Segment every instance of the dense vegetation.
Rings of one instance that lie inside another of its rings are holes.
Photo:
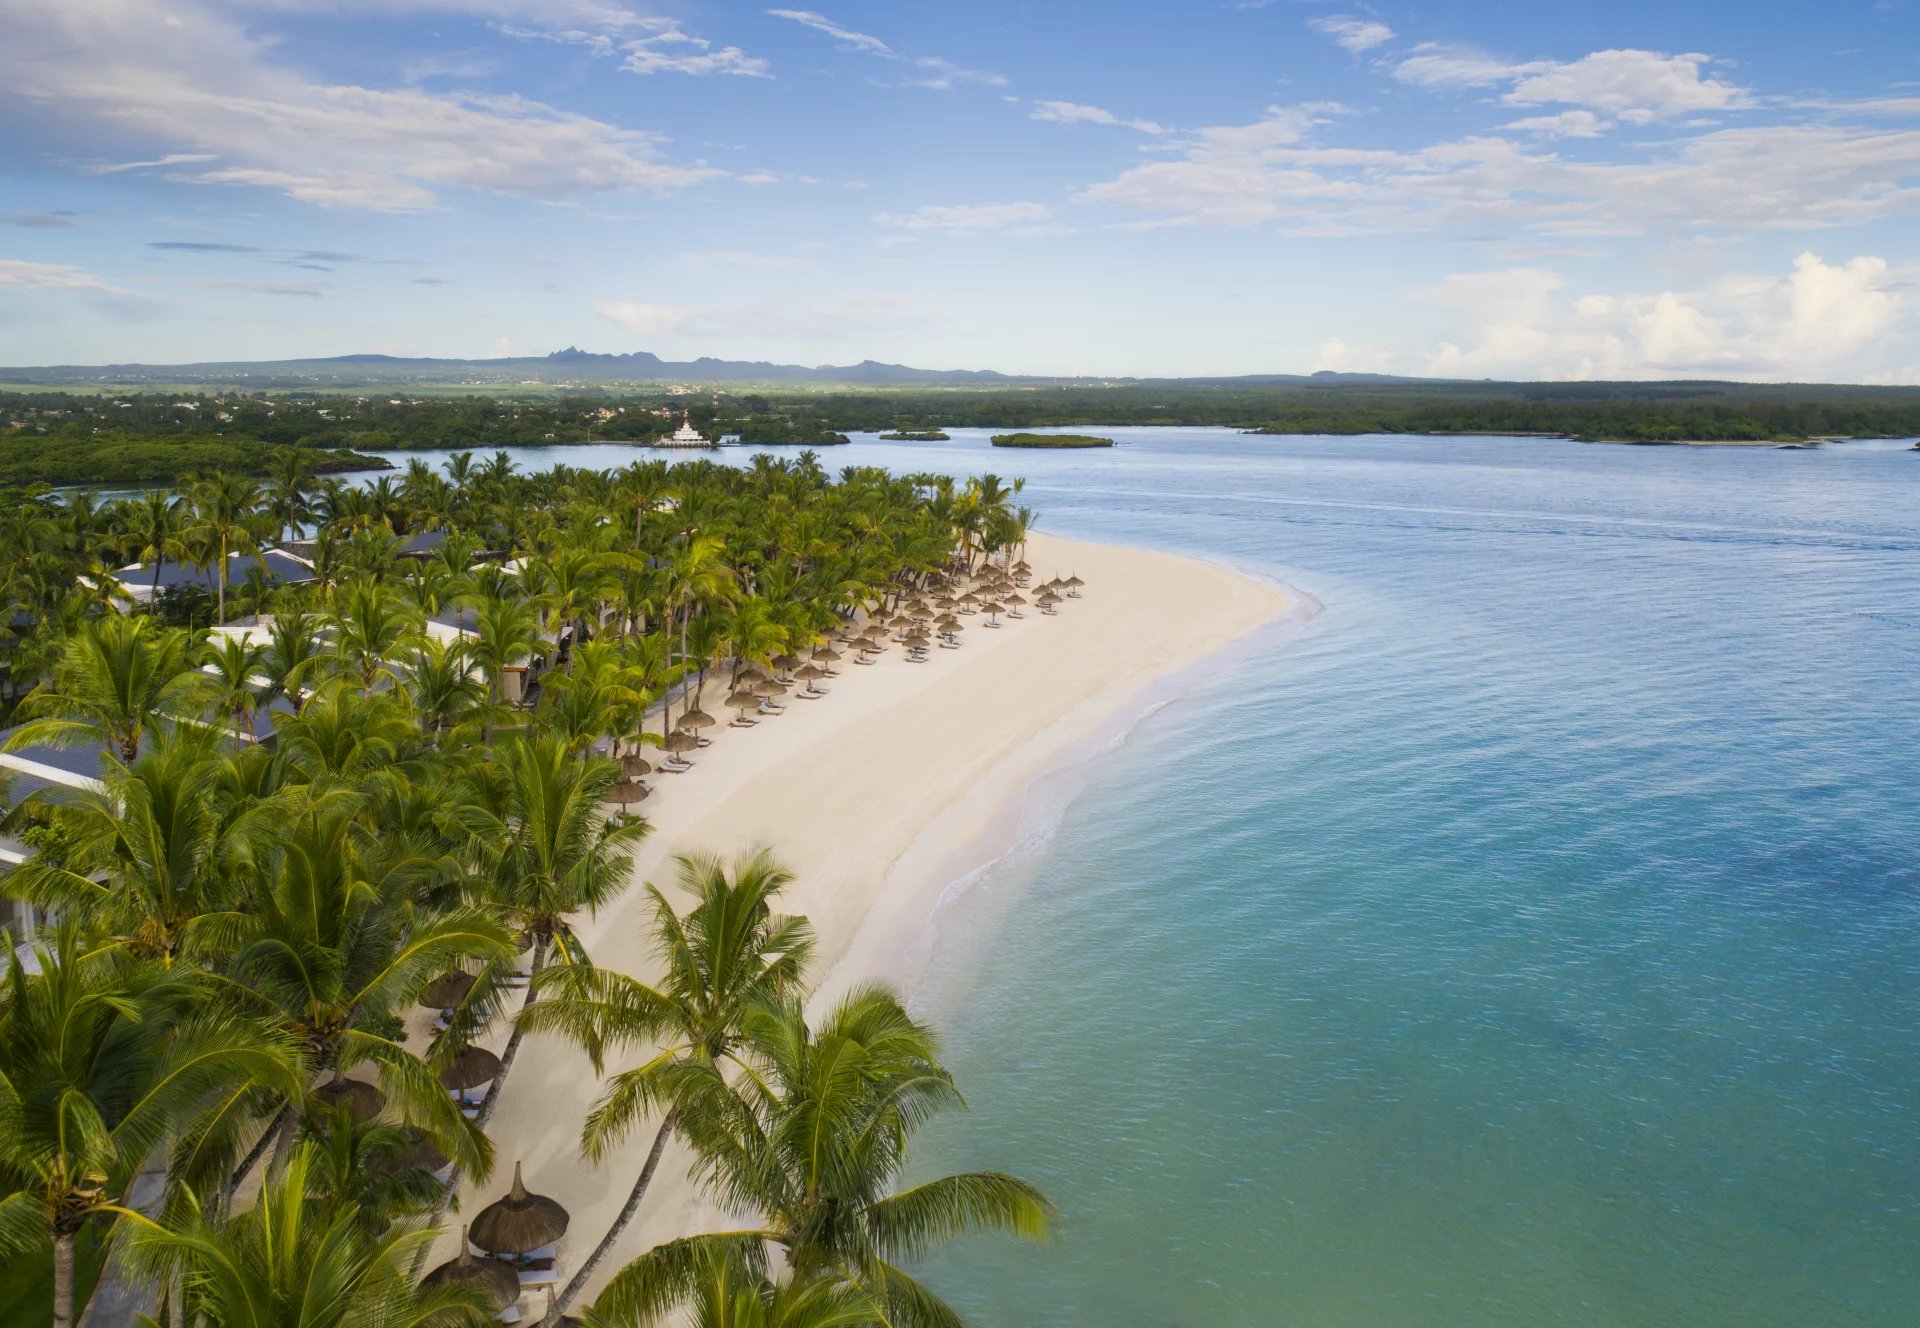
[[[627,814],[640,752],[691,732],[674,718],[675,684],[720,673],[747,680],[942,577],[1006,558],[1033,519],[991,475],[964,485],[852,467],[831,480],[811,454],[736,470],[706,461],[528,474],[462,453],[443,474],[422,465],[352,490],[290,466],[264,488],[233,474],[106,504],[85,493],[0,493],[0,561],[17,750],[51,742],[100,752],[105,791],[41,788],[17,800],[6,822],[32,853],[0,889],[51,913],[29,966],[0,954],[0,1253],[12,1289],[7,1323],[73,1325],[102,1240],[111,1276],[158,1299],[162,1321],[180,1328],[481,1328],[503,1304],[457,1264],[420,1279],[426,1242],[464,1188],[474,1202],[501,1190],[488,1127],[503,1091],[548,1093],[510,1073],[525,1038],[564,1037],[602,1064],[652,1047],[656,1054],[607,1076],[580,1144],[630,1199],[608,1232],[573,1232],[578,1267],[535,1314],[584,1313],[591,1328],[640,1328],[683,1310],[701,1324],[950,1326],[953,1312],[901,1266],[946,1239],[981,1229],[1044,1235],[1052,1210],[1029,1184],[977,1171],[898,1188],[913,1130],[959,1100],[930,1031],[877,986],[808,1014],[809,926],[777,908],[788,876],[772,858],[680,861],[671,892],[648,889],[649,943],[665,964],[651,984],[595,963],[575,927],[628,889],[632,851],[651,827]],[[111,569],[130,556],[210,564],[295,533],[314,571],[307,585],[215,584],[207,615],[273,614],[258,634],[192,631],[133,601]],[[647,1193],[662,1146],[675,1137],[691,1151],[700,1185],[746,1219],[737,1232],[670,1242],[619,1270],[592,1305],[573,1303]],[[472,1120],[442,1086],[491,1030],[498,1055]],[[165,1178],[158,1202],[129,1207],[135,1177],[155,1169]],[[445,532],[430,558],[399,557],[402,536]],[[507,675],[544,658],[540,685],[515,699]],[[444,1028],[408,1033],[423,1000],[447,1011]],[[450,609],[473,630],[429,630]],[[652,1133],[644,1163],[619,1146]]]
[[[1072,449],[1112,447],[1114,443],[1111,438],[1080,434],[1048,434],[1022,432],[1016,433],[993,435],[990,443],[996,447],[1040,449]]]
[[[158,461],[125,449],[140,442],[259,443],[360,451],[479,449],[600,441],[649,442],[676,428],[684,410],[708,438],[734,435],[755,444],[816,446],[837,443],[856,430],[932,438],[947,424],[1010,431],[1046,427],[1138,425],[1220,425],[1277,433],[1474,433],[1543,434],[1630,441],[1791,439],[1920,436],[1920,388],[1684,383],[1460,383],[1333,376],[1274,384],[1235,380],[1029,387],[770,390],[716,388],[703,397],[667,390],[583,390],[522,396],[366,396],[262,393],[93,395],[65,392],[0,393],[0,463],[16,481],[68,482],[80,453],[30,444],[53,439],[113,446],[117,465],[142,467],[140,478],[180,477],[206,467],[204,458],[155,450]],[[262,463],[251,453],[223,467],[258,473]],[[119,473],[88,472],[90,482],[122,482]]]
[[[925,429],[923,430],[895,430],[879,434],[882,441],[950,441],[950,435],[941,429]]]
[[[261,478],[286,461],[293,448],[251,440],[201,436],[165,437],[118,434],[76,438],[20,436],[0,440],[0,486],[23,486],[32,484],[129,486],[173,482],[190,475],[223,472]],[[347,450],[309,450],[302,461],[317,474],[389,469],[387,460]]]

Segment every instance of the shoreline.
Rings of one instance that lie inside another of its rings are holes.
[[[1087,579],[1085,598],[1065,601],[1057,620],[1034,614],[992,632],[970,618],[963,648],[910,667],[895,646],[871,669],[843,662],[828,698],[787,704],[787,713],[743,732],[721,728],[688,774],[654,776],[655,795],[640,807],[656,829],[635,856],[633,885],[616,904],[578,929],[596,963],[646,976],[651,966],[640,936],[646,897],[637,885],[650,880],[672,895],[672,854],[715,851],[728,859],[767,844],[796,875],[783,906],[812,920],[818,937],[814,974],[816,1007],[863,980],[894,981],[905,993],[933,947],[943,907],[1022,841],[1022,818],[1040,787],[1071,785],[1057,805],[1070,803],[1096,758],[1112,749],[1145,717],[1189,690],[1206,671],[1313,616],[1318,603],[1277,583],[1197,559],[1035,535],[1027,555],[1040,576],[1075,573]],[[559,1252],[563,1283],[597,1243],[626,1195],[651,1137],[632,1138],[596,1168],[578,1158],[579,1127],[601,1087],[582,1054],[553,1039],[528,1039],[491,1124],[497,1150],[494,1179],[461,1188],[460,1209],[470,1213],[496,1197],[516,1162],[524,1162],[529,1188],[560,1200],[573,1219]],[[697,1194],[676,1145],[665,1156],[645,1203],[575,1307],[643,1249],[725,1220]],[[458,1235],[440,1238],[433,1258],[451,1257]],[[544,1312],[543,1299],[530,1295],[525,1313]],[[609,1074],[640,1059],[609,1062]]]

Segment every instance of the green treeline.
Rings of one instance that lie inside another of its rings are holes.
[[[31,484],[114,486],[172,482],[191,475],[218,471],[258,477],[270,474],[277,460],[300,449],[250,440],[198,437],[158,440],[151,437],[118,435],[85,438],[17,436],[0,440],[0,486],[26,486]],[[391,468],[385,460],[344,449],[306,453],[312,471],[317,474]]]
[[[732,435],[752,444],[830,445],[858,431],[932,440],[948,425],[1001,431],[1134,425],[1224,426],[1273,433],[1531,433],[1632,441],[1797,439],[1815,437],[1903,437],[1920,435],[1920,388],[1714,383],[1482,383],[1335,377],[1325,380],[1252,383],[1235,380],[1026,387],[792,390],[739,388],[701,395],[643,388],[497,397],[234,393],[0,393],[0,456],[18,460],[5,476],[17,481],[116,483],[173,478],[212,466],[258,472],[262,454],[236,451],[210,463],[205,453],[149,456],[137,445],[161,441],[233,448],[264,444],[336,451],[480,450],[605,441],[647,444],[677,428],[683,413],[710,439]],[[76,447],[24,450],[33,440],[62,440]]]
[[[996,447],[1043,449],[1072,449],[1112,447],[1114,443],[1111,438],[1080,434],[1046,434],[1021,432],[993,435],[990,443]]]

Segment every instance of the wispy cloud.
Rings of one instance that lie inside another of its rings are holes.
[[[828,35],[847,48],[894,59],[897,55],[888,44],[879,38],[847,28],[814,11],[787,9],[768,9],[768,15],[789,20]]]
[[[208,162],[216,159],[215,154],[199,153],[171,153],[155,159],[116,163],[103,163],[86,167],[92,174],[107,175],[130,171],[172,167],[182,165]]]
[[[319,298],[325,293],[326,287],[319,283],[263,283],[232,281],[189,281],[181,284],[206,289],[284,297],[307,298]]]
[[[928,205],[906,213],[881,213],[874,218],[877,225],[902,233],[957,238],[993,232],[1024,236],[1057,234],[1066,229],[1057,222],[1055,211],[1050,205],[1030,200],[998,204],[976,205]]]
[[[175,252],[206,253],[257,254],[264,252],[259,246],[219,242],[183,241],[149,241],[146,246],[152,249]]]
[[[65,229],[79,227],[82,223],[77,213],[63,210],[52,211],[0,213],[0,225],[31,229]]]
[[[1393,29],[1381,22],[1355,17],[1341,17],[1329,16],[1309,20],[1309,26],[1351,53],[1358,55],[1380,46],[1393,39],[1396,34]]]
[[[582,47],[595,57],[619,58],[619,68],[638,74],[676,73],[694,76],[718,75],[762,78],[771,77],[769,61],[749,55],[736,46],[717,46],[709,40],[689,33],[669,20],[651,18],[636,20],[647,31],[641,36],[574,28],[534,28],[502,23],[494,26],[499,33],[516,39]]]
[[[938,55],[913,56],[902,52],[878,37],[848,28],[813,10],[768,9],[769,15],[791,21],[831,37],[843,48],[907,66],[908,72],[892,83],[897,86],[949,91],[963,84],[1003,87],[1009,83],[1003,75],[990,71],[970,68]]]
[[[69,291],[145,298],[142,293],[115,286],[93,274],[71,265],[49,264],[24,260],[0,259],[0,288],[23,290]]]
[[[1083,124],[1126,127],[1150,135],[1160,135],[1167,132],[1164,126],[1150,120],[1125,118],[1100,107],[1064,101],[1048,101],[1036,102],[1029,118],[1041,121],[1068,125]]]

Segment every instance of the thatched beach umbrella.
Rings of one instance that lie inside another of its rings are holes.
[[[1076,575],[1071,575],[1064,584],[1071,591],[1075,591],[1083,587],[1085,583]]]
[[[451,1010],[459,1008],[470,992],[476,980],[474,976],[461,972],[453,972],[433,980],[424,988],[418,1003],[427,1008],[439,1010]]]
[[[508,1195],[481,1210],[473,1220],[470,1235],[473,1244],[492,1253],[522,1254],[557,1241],[568,1229],[569,1215],[558,1202],[546,1196],[531,1193],[524,1187],[521,1164],[516,1162],[513,1183]]]
[[[652,771],[652,766],[646,759],[636,754],[621,758],[620,764],[622,776],[628,780],[639,780]]]
[[[751,689],[756,698],[770,698],[783,695],[789,690],[786,685],[774,680],[769,679],[758,683]]]
[[[712,715],[698,708],[686,712],[676,720],[676,727],[682,729],[695,730],[713,725],[717,722]]]
[[[784,653],[774,657],[772,663],[776,671],[784,673],[798,667],[802,661],[792,654]]]
[[[750,688],[744,686],[732,693],[727,697],[724,704],[728,707],[744,712],[757,707],[759,699]]]
[[[443,1086],[451,1090],[464,1091],[491,1082],[499,1072],[501,1062],[498,1056],[484,1048],[468,1046],[455,1059],[439,1072],[438,1079]]]
[[[621,806],[623,811],[650,796],[651,790],[638,778],[617,780],[611,792],[611,798]]]
[[[671,754],[679,754],[694,750],[699,746],[699,739],[689,730],[677,729],[665,738],[664,749]]]
[[[345,1107],[355,1123],[364,1123],[377,1117],[386,1105],[385,1095],[376,1086],[357,1080],[337,1077],[316,1090],[316,1096],[330,1108]]]
[[[423,1285],[445,1286],[479,1291],[490,1314],[497,1314],[516,1302],[521,1292],[518,1275],[513,1268],[496,1260],[476,1258],[471,1254],[467,1229],[463,1229],[460,1253],[455,1259],[436,1268],[423,1279]]]
[[[406,1151],[395,1155],[381,1164],[381,1169],[391,1171],[413,1169],[434,1173],[444,1170],[451,1160],[429,1140],[425,1131],[416,1126],[404,1126],[401,1131],[410,1143]]]

